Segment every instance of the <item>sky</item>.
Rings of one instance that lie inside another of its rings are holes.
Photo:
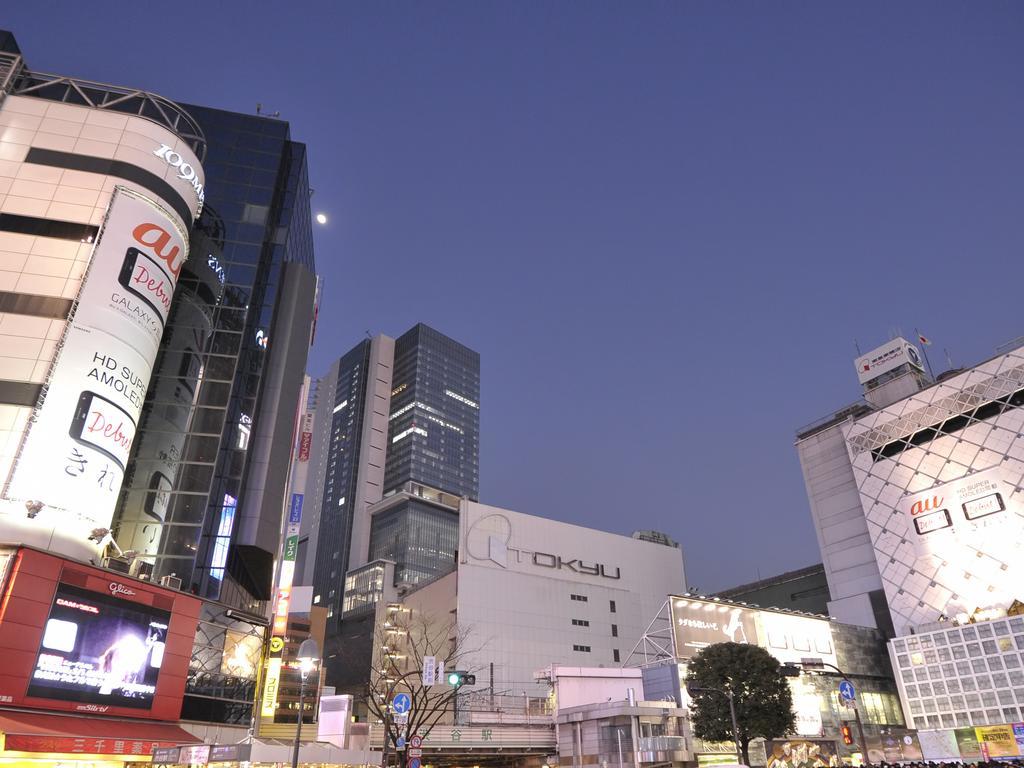
[[[258,102],[290,122],[293,139],[308,144],[313,208],[330,219],[315,231],[316,260],[325,285],[310,373],[318,374],[369,332],[396,336],[421,320],[482,353],[481,498],[484,503],[627,534],[636,529],[660,529],[682,543],[689,587],[709,592],[821,561],[794,446],[795,430],[859,398],[853,358],[897,334],[925,333],[933,369],[979,362],[1024,331],[1021,303],[1024,227],[1024,4],[1011,2],[511,2],[274,2],[35,2],[6,7],[0,25],[15,32],[30,68],[143,88],[176,100],[253,113]]]

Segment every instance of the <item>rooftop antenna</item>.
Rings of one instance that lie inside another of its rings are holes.
[[[854,345],[857,352],[858,357],[862,356],[862,352],[857,339],[854,339]]]
[[[265,116],[273,118],[280,118],[280,111],[276,111],[271,113],[263,113],[263,103],[257,103],[256,108],[256,114],[259,116]]]

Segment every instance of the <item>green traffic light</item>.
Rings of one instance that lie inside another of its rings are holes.
[[[449,684],[453,686],[457,685],[460,681],[460,675],[457,673],[450,673],[447,679]]]

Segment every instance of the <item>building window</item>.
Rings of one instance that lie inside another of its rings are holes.
[[[573,650],[577,652],[585,652],[589,653],[591,651],[591,647],[587,645],[573,645]]]
[[[588,602],[588,597],[584,595],[570,594],[571,600],[575,601]]]
[[[572,625],[577,626],[589,627],[590,623],[589,620],[577,619],[572,619]]]
[[[615,613],[616,611],[616,604],[614,600],[610,600],[609,603],[609,609],[611,613]]]
[[[618,629],[616,624],[612,624],[611,627],[611,633],[612,637],[618,637]]]
[[[620,662],[620,653],[619,649],[613,649],[613,661],[616,662]]]

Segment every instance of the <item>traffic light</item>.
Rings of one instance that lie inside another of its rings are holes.
[[[842,735],[844,744],[849,745],[853,744],[853,739],[851,730],[849,726],[843,725],[841,728]]]
[[[447,680],[448,684],[456,688],[459,688],[465,685],[475,685],[476,679],[476,675],[463,671],[453,671],[447,674]]]

